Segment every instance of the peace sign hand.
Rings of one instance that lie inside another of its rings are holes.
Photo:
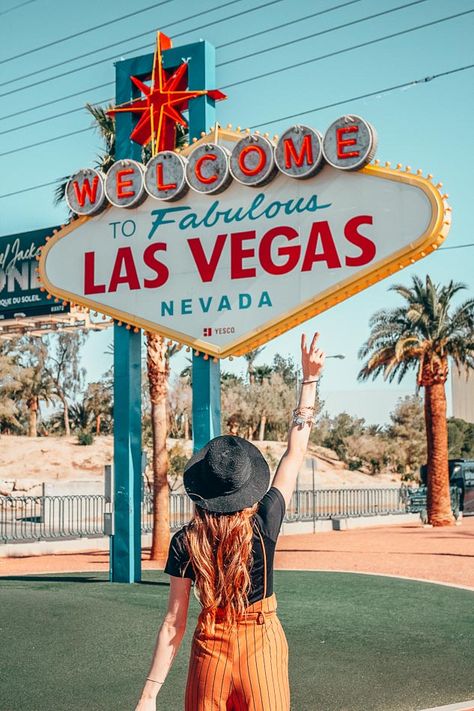
[[[315,332],[310,346],[308,350],[307,344],[306,335],[302,333],[301,342],[301,355],[303,376],[303,380],[309,380],[317,378],[323,369],[326,355],[321,349],[317,348],[317,343],[319,336],[319,332]]]

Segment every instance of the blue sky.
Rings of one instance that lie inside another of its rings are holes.
[[[217,47],[217,87],[228,93],[228,100],[218,104],[219,123],[250,126],[278,134],[296,120],[280,118],[305,112],[302,121],[322,131],[337,117],[348,112],[362,115],[376,127],[379,139],[377,158],[432,173],[443,185],[453,209],[453,226],[443,249],[310,321],[305,330],[320,330],[320,345],[328,354],[345,353],[345,360],[328,360],[320,392],[331,415],[344,410],[373,422],[385,422],[398,397],[414,391],[414,375],[406,377],[400,386],[378,380],[361,385],[355,379],[361,365],[356,353],[369,332],[368,317],[381,306],[394,306],[398,298],[387,289],[393,283],[409,283],[411,274],[430,274],[435,281],[460,280],[468,286],[463,298],[472,295],[474,248],[452,248],[474,242],[470,159],[474,153],[474,133],[470,126],[474,109],[473,70],[461,71],[390,92],[382,90],[473,64],[474,0],[408,2],[404,0],[359,0],[325,13],[345,0],[237,0],[233,2],[168,2],[104,0],[100,3],[45,0],[2,0],[0,7],[0,155],[0,190],[0,196],[54,180],[91,164],[101,144],[93,129],[41,145],[41,141],[90,127],[89,115],[82,109],[85,102],[101,102],[114,96],[114,61],[153,51],[155,30],[162,29],[174,39],[174,46],[206,39]],[[0,235],[62,223],[66,211],[53,205],[54,185],[0,199]],[[83,353],[89,379],[97,379],[110,363],[104,353],[112,333],[92,334]],[[275,353],[298,356],[300,327],[268,343],[258,362],[270,361]],[[315,58],[460,13],[470,13],[315,62]],[[155,4],[154,8],[37,51],[29,51]],[[243,360],[223,361],[223,369],[244,370]],[[339,29],[332,28],[396,8],[401,9]],[[173,361],[173,371],[184,367],[185,353]],[[60,77],[55,76],[94,62],[98,64]],[[352,98],[372,92],[379,92],[367,99]],[[326,110],[319,107],[336,102],[345,102]],[[68,99],[62,97],[78,92],[82,94]],[[49,117],[64,112],[72,112],[57,118]],[[88,52],[94,53],[80,59],[73,59]],[[44,108],[29,109],[50,101]],[[252,78],[273,71],[265,78]],[[127,38],[146,33],[133,41]],[[262,31],[257,37],[243,39]]]

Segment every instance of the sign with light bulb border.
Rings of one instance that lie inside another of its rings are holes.
[[[450,228],[450,208],[431,176],[373,161],[377,135],[371,124],[359,116],[348,115],[337,118],[324,133],[304,125],[289,126],[279,138],[217,127],[181,151],[159,151],[146,166],[132,160],[117,161],[105,176],[91,168],[80,171],[68,182],[66,193],[69,208],[80,217],[57,232],[41,251],[39,272],[44,289],[56,297],[108,315],[120,324],[158,333],[210,356],[221,358],[245,353],[430,254],[443,242]]]

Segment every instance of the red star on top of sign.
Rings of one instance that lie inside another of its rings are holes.
[[[152,154],[165,150],[174,150],[176,143],[176,123],[187,126],[187,122],[180,112],[188,108],[189,100],[201,96],[206,95],[215,101],[225,99],[225,95],[220,90],[187,90],[187,61],[183,62],[170,77],[164,69],[162,61],[162,52],[172,47],[171,39],[162,33],[158,31],[150,87],[135,76],[130,77],[132,82],[139,88],[144,96],[113,108],[106,112],[112,116],[120,112],[131,112],[141,114],[139,119],[130,136],[133,141],[142,145],[152,142]]]

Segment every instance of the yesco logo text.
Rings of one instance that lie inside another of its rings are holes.
[[[78,215],[91,215],[99,213],[109,203],[117,207],[131,208],[138,205],[149,196],[160,201],[173,201],[182,198],[189,189],[202,194],[214,195],[225,190],[233,180],[250,187],[258,187],[268,183],[280,172],[294,179],[307,179],[317,174],[326,163],[338,169],[348,171],[359,170],[373,159],[376,146],[376,132],[368,122],[358,116],[342,116],[332,123],[323,136],[319,131],[302,125],[294,125],[287,129],[276,143],[258,133],[246,134],[236,142],[231,152],[223,145],[201,140],[186,157],[174,151],[160,151],[145,166],[133,160],[120,160],[114,163],[106,175],[94,169],[82,169],[72,177],[67,184],[66,197],[69,208]]]

